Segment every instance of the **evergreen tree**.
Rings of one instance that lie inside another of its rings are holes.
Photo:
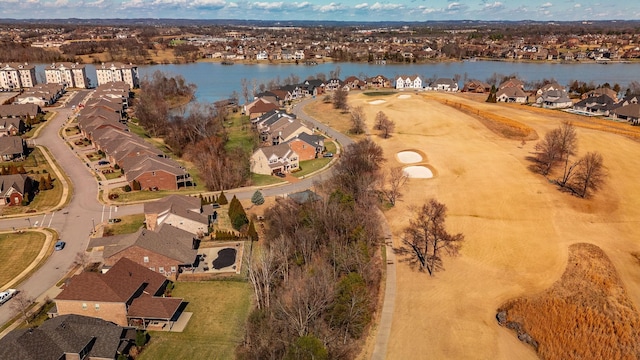
[[[235,195],[234,196],[229,205],[229,210],[228,212],[233,228],[237,230],[241,230],[245,225],[249,223],[246,213],[242,205]]]
[[[224,205],[228,204],[228,201],[224,193],[224,191],[223,190],[218,198],[218,202],[220,205]]]
[[[132,189],[138,191],[136,190],[141,190],[141,185],[139,181],[135,180],[133,180],[132,185]]]
[[[248,228],[247,235],[250,241],[258,241],[258,234],[255,228],[255,225],[253,221],[250,221]]]
[[[265,200],[260,190],[256,190],[253,195],[251,199],[251,202],[255,205],[260,205],[264,204]]]

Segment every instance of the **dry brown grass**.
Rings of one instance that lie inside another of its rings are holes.
[[[566,269],[560,280],[549,289],[541,294],[509,301],[498,312],[506,311],[506,323],[510,328],[519,327],[537,342],[537,351],[541,358],[550,360],[559,359],[640,359],[640,317],[637,310],[631,301],[613,264],[604,252],[596,245],[581,243],[569,246],[569,257]]]
[[[334,109],[332,103],[325,103],[321,101],[316,101],[305,106],[304,111],[310,116],[320,121],[330,127],[344,134],[348,134],[351,126],[350,118],[350,114],[337,109]],[[359,136],[350,136],[356,140],[365,135],[361,135]]]
[[[477,119],[491,131],[508,139],[521,140],[537,140],[539,137],[536,131],[532,128],[520,122],[501,116],[489,111],[482,110],[475,106],[458,101],[451,97],[447,98],[436,97],[435,99]]]

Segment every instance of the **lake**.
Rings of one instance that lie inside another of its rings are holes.
[[[392,79],[400,75],[420,75],[423,79],[435,77],[442,78],[453,78],[457,73],[461,77],[460,88],[465,78],[485,81],[495,73],[503,75],[516,75],[525,82],[531,82],[553,78],[563,85],[567,85],[574,80],[592,82],[597,85],[607,82],[613,85],[618,83],[624,91],[631,81],[640,81],[640,63],[611,63],[607,64],[585,63],[572,64],[487,61],[466,61],[462,62],[447,62],[423,64],[413,64],[383,65],[360,63],[326,63],[313,66],[289,64],[284,65],[254,64],[247,65],[243,64],[223,65],[219,63],[205,62],[171,65],[146,65],[139,68],[141,78],[159,70],[169,74],[180,74],[189,82],[194,83],[198,88],[196,96],[200,102],[212,102],[227,98],[234,91],[241,95],[241,78],[265,83],[276,78],[283,80],[293,74],[302,80],[320,73],[327,75],[339,67],[341,79],[351,76],[374,76],[380,74]],[[94,64],[88,64],[87,73],[93,85],[97,84]],[[37,65],[38,80],[44,78],[44,65]]]

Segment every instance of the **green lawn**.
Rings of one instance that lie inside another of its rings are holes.
[[[316,159],[303,161],[299,161],[300,171],[292,173],[293,176],[299,178],[310,174],[316,171],[321,169],[328,164],[331,160],[331,158],[320,158]]]
[[[330,153],[336,154],[337,150],[337,146],[336,146],[335,142],[331,141],[325,141],[325,148],[327,152],[332,152]]]
[[[145,219],[145,214],[135,214],[121,217],[120,216],[121,222],[112,224],[105,225],[104,230],[104,234],[109,233],[112,235],[116,235],[134,233],[142,226]]]
[[[275,176],[251,173],[251,185],[254,186],[264,186],[281,183],[284,181],[280,178]]]
[[[58,180],[52,168],[46,160],[44,156],[38,148],[35,148],[23,162],[4,162],[0,163],[0,167],[7,167],[10,165],[23,166],[30,177],[36,181],[40,181],[43,176],[46,178],[50,173],[53,180],[53,189],[42,191],[36,195],[29,205],[25,206],[6,206],[2,208],[2,215],[7,215],[24,213],[30,210],[39,211],[45,211],[53,207],[59,203],[62,196],[63,190],[62,184]]]
[[[0,234],[0,287],[9,282],[23,271],[36,257],[44,244],[45,239],[45,235],[37,232],[27,231],[21,234],[16,233],[6,234]],[[28,224],[25,219],[25,226]]]
[[[246,152],[253,153],[256,135],[255,132],[252,128],[248,116],[243,116],[238,113],[231,116],[224,124],[224,126],[228,134],[229,138],[228,142],[225,145],[225,149],[228,151],[236,148],[240,148]]]
[[[183,333],[150,332],[151,340],[138,359],[142,360],[207,359],[235,359],[235,348],[242,341],[245,325],[251,306],[252,289],[249,283],[232,281],[211,281],[207,282],[177,282],[172,296],[182,298],[189,303],[184,311],[194,313]]]

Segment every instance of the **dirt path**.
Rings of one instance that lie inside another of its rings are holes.
[[[603,248],[616,266],[636,306],[640,303],[640,268],[629,253],[640,249],[639,218],[637,180],[640,176],[640,159],[631,155],[640,151],[640,143],[623,136],[582,127],[578,128],[580,153],[593,150],[602,152],[610,174],[610,181],[593,200],[582,200],[560,192],[544,178],[529,171],[527,158],[533,152],[534,142],[507,140],[490,131],[476,119],[424,95],[413,95],[408,100],[385,96],[385,104],[369,105],[363,96],[351,97],[351,105],[363,105],[370,128],[377,111],[384,111],[396,124],[396,133],[389,139],[372,136],[384,149],[388,166],[399,166],[395,153],[409,149],[418,149],[425,153],[436,177],[432,179],[412,179],[406,187],[403,200],[386,214],[394,236],[394,246],[399,246],[402,229],[407,225],[412,206],[421,204],[430,197],[435,197],[449,207],[448,227],[452,232],[463,232],[467,238],[460,257],[445,260],[446,270],[431,278],[401,262],[397,263],[397,297],[387,355],[388,359],[424,358],[439,359],[536,359],[536,354],[495,322],[495,310],[503,302],[513,297],[543,291],[560,277],[566,264],[568,244],[579,242],[591,242]],[[493,105],[490,109],[532,127],[542,136],[561,122],[558,117],[520,107]]]

